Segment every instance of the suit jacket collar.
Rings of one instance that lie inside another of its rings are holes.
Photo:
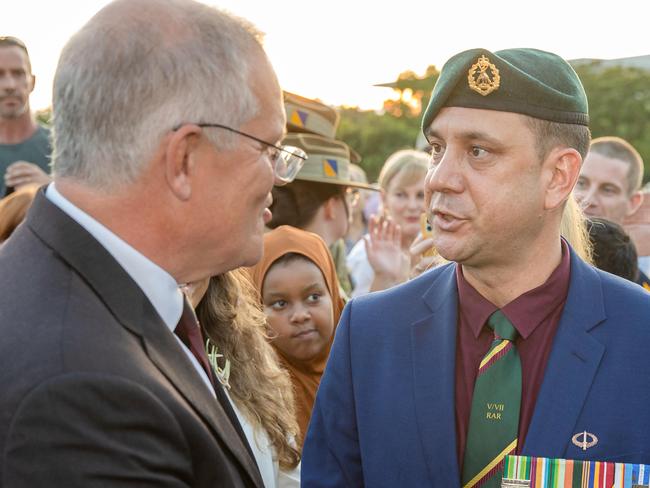
[[[217,436],[221,438],[256,486],[262,487],[263,483],[257,467],[221,406],[207,389],[169,330],[135,282],[107,251],[82,227],[47,199],[42,189],[38,192],[26,219],[26,225],[49,247],[84,279],[120,323],[126,328],[142,338],[145,350],[150,359],[190,404]]]
[[[437,271],[431,285],[422,297],[425,307],[419,312],[419,316],[411,325],[411,352],[413,360],[413,378],[416,420],[432,486],[457,486],[460,478],[456,453],[455,414],[455,363],[457,315],[457,292],[455,272],[455,264],[450,264]]]
[[[567,301],[556,334],[536,403],[534,412],[522,452],[524,454],[558,458],[563,456],[574,432],[573,431],[605,351],[604,345],[594,338],[590,331],[606,318],[602,285],[596,270],[585,263],[571,251],[571,275]]]
[[[603,293],[598,272],[585,263],[571,250],[571,275],[567,299],[554,341],[522,453],[528,455],[562,458],[572,438],[574,428],[605,349],[589,332],[606,318]],[[415,410],[422,448],[428,463],[428,469],[433,486],[457,486],[459,478],[455,426],[455,361],[458,299],[455,276],[455,263],[442,268],[435,274],[431,285],[422,297],[425,306],[411,325],[411,348],[413,363]],[[588,307],[585,302],[587,296],[589,301]]]
[[[46,197],[92,235],[114,258],[139,286],[170,330],[174,330],[181,314],[183,306],[183,298],[175,279],[165,270],[135,249],[105,226],[61,195],[56,188],[55,183],[47,186],[45,193]]]

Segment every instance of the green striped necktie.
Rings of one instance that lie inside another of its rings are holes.
[[[485,488],[500,487],[505,456],[516,452],[521,399],[522,383],[521,363],[514,342],[519,333],[501,311],[497,310],[488,318],[488,325],[494,332],[495,337],[489,351],[481,361],[474,388],[462,475],[462,488],[480,487]]]

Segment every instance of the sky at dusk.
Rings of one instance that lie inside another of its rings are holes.
[[[625,0],[614,2],[576,0],[572,1],[547,0],[543,2],[501,1],[430,1],[412,0],[365,2],[349,0],[231,0],[209,1],[205,4],[218,6],[250,20],[266,34],[265,46],[284,89],[334,105],[358,106],[365,109],[381,109],[383,99],[393,97],[391,89],[374,87],[378,83],[394,81],[400,72],[407,70],[423,73],[428,65],[433,64],[440,68],[450,56],[463,50],[478,47],[494,50],[515,47],[532,47],[552,51],[568,59],[583,58],[607,59],[650,54],[645,16],[637,10],[642,3]],[[32,99],[32,108],[41,109],[50,105],[52,81],[60,51],[71,35],[108,2],[104,0],[22,0],[6,4],[0,17],[0,35],[11,35],[21,38],[28,46],[37,83]]]

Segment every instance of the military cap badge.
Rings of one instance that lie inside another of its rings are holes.
[[[498,89],[500,85],[500,77],[498,68],[493,64],[489,60],[485,55],[481,55],[478,59],[476,63],[472,65],[468,72],[468,82],[469,88],[483,96],[487,95]]]

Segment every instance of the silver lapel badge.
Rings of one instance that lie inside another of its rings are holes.
[[[584,431],[576,434],[572,438],[572,443],[576,446],[580,448],[584,451],[594,446],[598,443],[598,439],[596,435],[588,432]]]

